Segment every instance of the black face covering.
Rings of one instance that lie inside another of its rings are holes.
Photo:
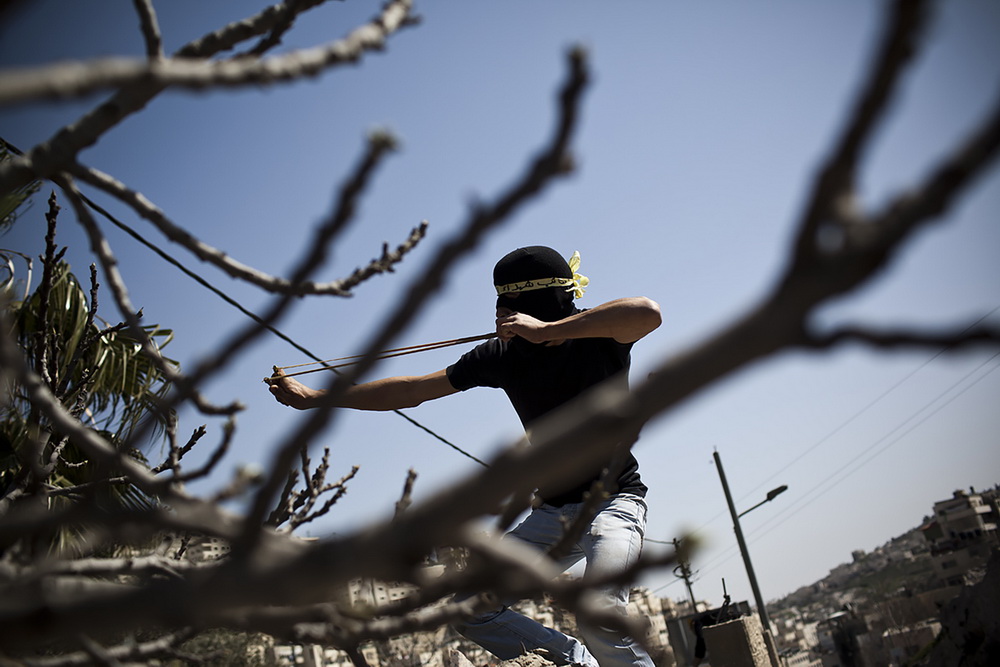
[[[555,278],[573,278],[573,273],[568,264],[555,250],[542,246],[530,246],[513,251],[501,259],[494,268],[494,284],[498,286],[538,279]],[[560,320],[574,313],[573,293],[562,287],[553,287],[541,289],[522,291],[498,296],[497,307],[504,307],[548,322]]]
[[[523,292],[515,297],[505,295],[497,297],[497,308],[504,307],[530,316],[545,322],[554,322],[569,316],[575,311],[573,304],[573,295],[560,288],[548,288],[529,292]]]

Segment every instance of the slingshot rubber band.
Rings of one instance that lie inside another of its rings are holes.
[[[372,355],[375,360],[385,359],[467,343],[490,339],[497,336],[496,332],[487,334],[422,344],[385,350]],[[321,371],[332,370],[357,364],[368,355],[360,354],[319,361],[308,362],[284,366],[274,366],[275,373],[289,369],[311,366],[319,366],[319,367],[286,374],[282,377],[292,377]],[[270,384],[272,376],[263,380],[266,384]]]

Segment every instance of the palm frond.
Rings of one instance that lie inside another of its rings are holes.
[[[30,197],[40,189],[42,183],[36,180],[0,196],[0,234],[6,232],[15,222],[18,216],[26,211],[30,204]],[[0,163],[10,159],[15,154],[5,140],[0,137]]]
[[[168,388],[160,363],[178,368],[177,362],[162,355],[161,350],[173,339],[173,331],[154,325],[143,326],[144,331],[156,347],[159,361],[150,357],[131,333],[110,328],[102,329],[90,321],[88,295],[64,262],[53,269],[45,333],[39,320],[42,296],[37,291],[23,302],[13,304],[17,338],[32,364],[39,363],[34,343],[38,336],[47,334],[55,340],[58,353],[50,365],[54,375],[53,384],[65,387],[64,401],[74,400],[83,392],[87,392],[86,411],[95,427],[108,428],[115,423],[119,439],[125,439],[144,418],[155,418],[158,427],[153,437],[160,437],[169,417],[158,407]]]

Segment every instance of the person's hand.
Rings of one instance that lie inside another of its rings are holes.
[[[551,341],[546,332],[546,323],[528,315],[503,308],[497,309],[496,329],[498,337],[502,340],[509,340],[518,335],[531,343],[543,343]]]
[[[315,401],[319,392],[304,385],[295,379],[288,377],[280,370],[276,368],[269,381],[269,391],[279,403],[292,407],[299,410],[304,410],[315,406]]]

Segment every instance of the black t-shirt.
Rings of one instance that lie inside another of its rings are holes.
[[[492,387],[504,390],[526,429],[535,420],[566,403],[596,384],[613,377],[627,388],[631,343],[623,344],[609,338],[570,339],[556,346],[534,345],[519,338],[506,341],[494,338],[476,347],[446,369],[453,388],[463,391],[475,387]],[[637,460],[629,452],[624,458],[617,476],[617,488],[610,491],[626,492],[645,497],[646,487],[639,477]],[[569,490],[545,496],[545,501],[556,506],[581,501],[583,494],[600,475],[602,470],[596,470]]]

